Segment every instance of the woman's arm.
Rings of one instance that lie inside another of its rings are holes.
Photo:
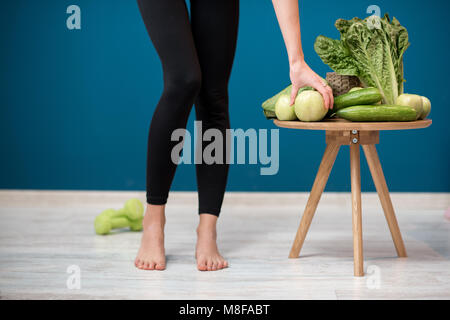
[[[298,0],[272,0],[276,14],[285,43],[289,60],[290,70],[290,77],[292,85],[291,104],[293,104],[297,95],[298,90],[305,86],[310,86],[314,88],[322,94],[327,109],[332,109],[334,101],[332,89],[324,83],[322,79],[310,68],[305,61],[301,43],[301,37]]]

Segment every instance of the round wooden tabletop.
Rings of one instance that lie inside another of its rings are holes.
[[[274,120],[274,124],[279,127],[294,129],[313,130],[343,131],[350,130],[369,131],[392,130],[398,130],[417,129],[429,127],[432,123],[431,119],[420,120],[408,122],[352,122],[342,119],[329,119],[319,122],[286,121]]]

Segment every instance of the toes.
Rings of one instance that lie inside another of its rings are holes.
[[[207,271],[207,264],[206,260],[202,259],[203,258],[198,258],[197,263],[197,267],[199,271]]]
[[[213,269],[213,261],[212,260],[208,260],[208,265],[207,263],[208,267],[208,271],[212,271]]]
[[[156,263],[156,262],[149,261],[145,261],[140,259],[136,259],[135,262],[135,266],[140,269],[145,270],[165,270],[165,263],[163,262]]]
[[[219,258],[217,261],[217,270],[223,269],[227,267],[228,267],[228,263],[223,258]]]
[[[207,271],[207,266],[204,264],[198,264],[197,267],[199,271]]]
[[[228,262],[221,257],[214,257],[206,258],[199,256],[197,256],[197,267],[199,271],[214,271],[223,269],[228,267]]]
[[[157,263],[155,267],[156,270],[164,270],[165,268],[165,264],[163,263]]]
[[[221,260],[222,269],[225,268],[229,267],[228,266],[228,262],[222,258],[224,260]]]
[[[137,266],[137,268],[142,269],[144,268],[144,261],[140,260],[139,259]]]

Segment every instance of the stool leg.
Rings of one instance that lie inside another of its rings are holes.
[[[363,252],[362,229],[362,219],[361,198],[360,163],[360,148],[359,144],[350,144],[351,183],[352,199],[352,214],[353,236],[354,258],[354,275],[359,277],[364,275],[363,260]]]
[[[298,258],[307,233],[314,215],[320,199],[326,185],[328,178],[333,166],[340,147],[338,144],[327,144],[322,160],[307,202],[296,236],[289,255],[289,258]]]
[[[387,185],[381,165],[375,145],[364,145],[363,148],[372,176],[375,185],[379,196],[380,200],[391,234],[397,253],[399,257],[407,257],[406,251],[402,237],[395,214],[394,210]]]

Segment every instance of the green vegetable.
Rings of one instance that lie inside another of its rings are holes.
[[[276,115],[274,111],[264,110],[263,109],[264,116],[268,119],[275,119],[276,117]]]
[[[275,113],[278,120],[284,121],[288,121],[297,120],[297,117],[295,113],[294,106],[289,103],[291,99],[290,95],[284,94],[280,96],[279,97],[275,105]]]
[[[400,25],[399,21],[395,18],[391,21],[387,14],[382,18],[371,17],[371,22],[375,18],[379,24],[379,28],[368,22],[368,17],[364,20],[357,18],[351,20],[337,19],[335,26],[340,31],[341,39],[336,40],[321,36],[316,39],[315,50],[324,63],[328,64],[338,74],[345,75],[358,76],[366,87],[374,87],[379,90],[385,104],[394,104],[399,94],[403,94],[403,55],[409,45],[407,29]]]
[[[262,106],[264,114],[268,120],[269,119],[277,118],[276,116],[275,109],[276,103],[280,97],[280,96],[285,95],[290,97],[292,88],[292,84],[274,96],[263,102]],[[297,95],[304,91],[311,90],[315,90],[311,87],[307,86],[307,87],[302,88],[298,91]]]
[[[420,117],[420,119],[425,119],[429,114],[431,110],[431,101],[426,97],[422,96],[423,106],[423,111]]]
[[[295,113],[299,120],[309,122],[320,121],[324,118],[328,111],[324,105],[324,100],[322,96],[319,92],[315,91],[302,91],[297,97],[295,101]]]
[[[398,97],[396,101],[396,105],[407,106],[412,107],[416,112],[416,119],[420,118],[423,112],[423,102],[422,97],[414,94],[403,94]]]
[[[333,111],[336,112],[336,111],[350,106],[361,105],[371,105],[377,103],[382,100],[382,96],[377,88],[365,88],[367,89],[362,89],[351,91],[345,94],[339,96],[334,99],[334,104]]]
[[[276,118],[275,110],[275,106],[278,99],[281,95],[290,95],[292,87],[292,85],[290,85],[277,94],[263,102],[262,104],[263,112],[267,119],[271,119]]]
[[[364,88],[360,87],[354,87],[350,89],[349,92],[353,92],[356,91],[361,90]]]
[[[264,114],[267,119],[271,119],[276,118],[275,107],[276,103],[281,95],[286,95],[290,97],[292,88],[292,85],[290,85],[277,94],[263,102],[262,105],[263,110]],[[309,86],[305,86],[307,87],[300,88],[297,94],[297,96],[304,91],[308,91],[315,90],[315,89]],[[321,79],[327,83],[327,81],[323,78]]]
[[[412,121],[416,120],[416,114],[415,110],[410,107],[405,106],[391,105],[363,105],[361,106],[354,106],[342,109],[337,111],[337,115],[341,118],[351,121],[362,122],[366,122],[403,121]]]

